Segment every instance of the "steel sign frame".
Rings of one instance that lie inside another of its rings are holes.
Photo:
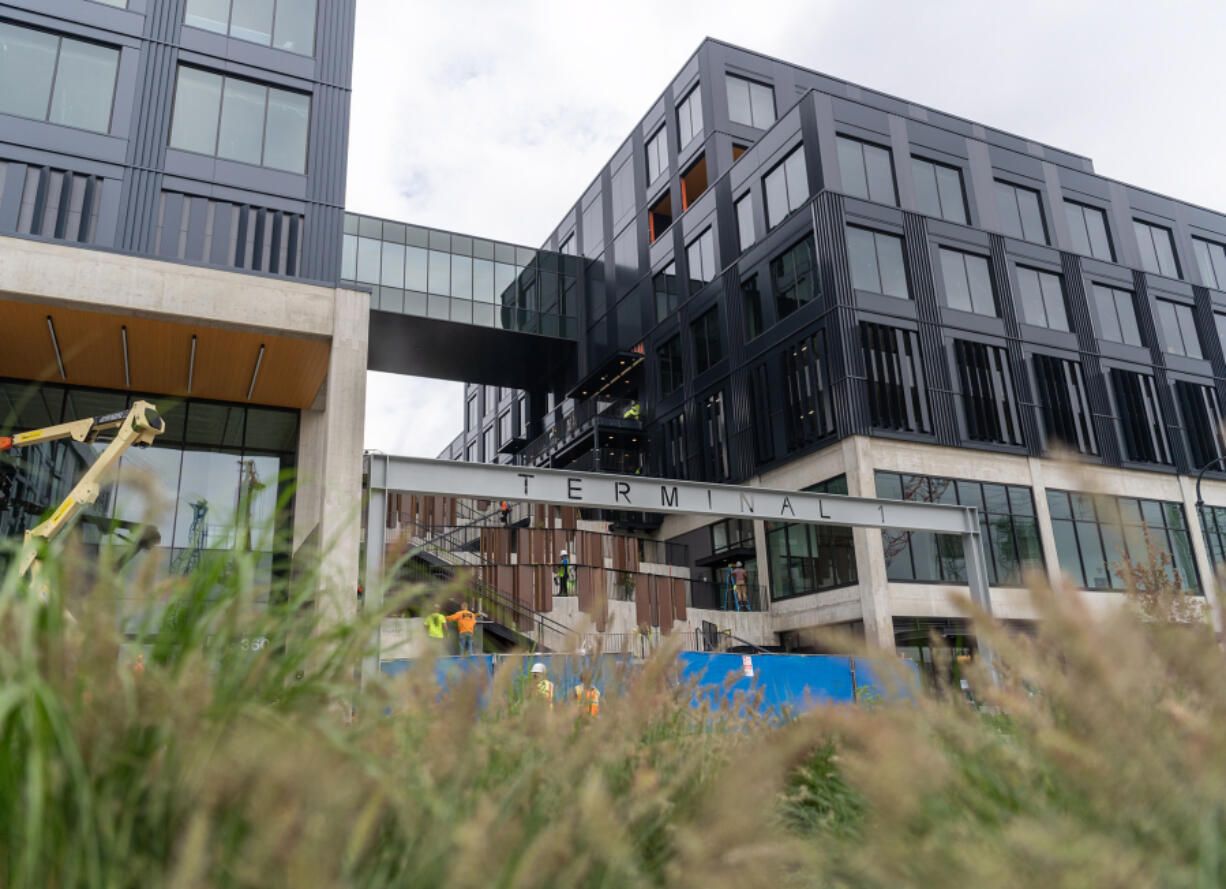
[[[970,506],[879,499],[647,477],[429,459],[372,453],[365,456],[368,490],[365,567],[366,587],[372,605],[381,605],[386,537],[386,505],[389,492],[529,502],[566,506],[709,516],[713,518],[746,518],[788,522],[956,534],[962,538],[971,600],[988,615],[992,609],[978,510]]]

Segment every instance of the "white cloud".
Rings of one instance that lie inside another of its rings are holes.
[[[1226,120],[1217,111],[1219,39],[1226,30],[1226,3],[1196,1],[1174,5],[1103,2],[1023,2],[1004,5],[973,0],[753,3],[720,0],[594,4],[461,0],[440,4],[360,0],[357,15],[347,205],[352,210],[530,245],[541,243],[707,35],[1093,158],[1099,173],[1213,208],[1226,208],[1226,176],[1219,172],[1218,149],[1226,136]],[[434,456],[463,426],[457,385],[370,374],[367,446]]]

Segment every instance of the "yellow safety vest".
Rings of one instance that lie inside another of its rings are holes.
[[[547,679],[539,679],[536,685],[536,696],[546,701],[552,706],[554,699],[554,683]]]
[[[581,709],[591,716],[597,716],[599,713],[600,692],[598,688],[593,687],[589,688],[580,685],[575,687],[575,692],[576,700],[581,704]]]

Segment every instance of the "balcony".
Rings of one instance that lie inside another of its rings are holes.
[[[584,455],[600,451],[641,451],[643,440],[639,402],[629,399],[607,399],[598,397],[579,402],[571,412],[546,418],[546,430],[519,452],[519,462],[524,465],[567,467]],[[602,471],[633,471],[601,467]],[[620,465],[629,465],[623,460]]]

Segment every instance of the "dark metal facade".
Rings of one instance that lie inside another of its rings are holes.
[[[651,469],[664,471],[665,426],[684,415],[686,462],[699,474],[718,464],[709,451],[725,448],[733,482],[857,433],[1036,456],[1054,450],[1056,429],[1043,424],[1051,380],[1036,380],[1034,356],[1048,355],[1076,363],[1085,382],[1068,397],[1088,403],[1094,443],[1085,460],[1162,472],[1194,472],[1188,430],[1206,429],[1175,396],[1175,384],[1193,382],[1226,397],[1226,364],[1214,312],[1226,313],[1226,295],[1203,278],[1192,238],[1226,245],[1226,216],[1098,176],[1091,160],[709,39],[705,41],[542,246],[555,249],[574,236],[586,263],[585,298],[580,309],[580,375],[598,366],[610,354],[639,347],[646,357],[640,393]],[[902,380],[908,398],[922,397],[929,420],[924,428],[884,428],[873,423],[863,331],[865,323],[913,333],[921,381]],[[802,396],[789,399],[784,352],[822,330],[835,429],[823,439],[798,445],[788,433],[787,413],[812,407]],[[909,299],[857,287],[846,235],[849,225],[901,239]],[[889,150],[897,202],[883,204],[855,196],[845,185],[837,144],[840,135]],[[1140,459],[1126,447],[1123,424],[1136,421],[1120,404],[1112,382],[1121,373],[1152,378],[1161,423],[1128,434],[1167,437],[1166,461]],[[815,241],[820,293],[784,318],[776,311],[772,262],[805,236]],[[985,259],[996,309],[992,315],[954,309],[942,266],[946,249]],[[958,170],[963,185],[967,224],[945,219],[924,203],[912,168],[913,158]],[[809,198],[769,228],[767,177],[797,145],[803,145]],[[1068,330],[1029,323],[1018,269],[1059,275]],[[1110,341],[1096,310],[1096,284],[1131,292],[1142,346]],[[732,119],[726,85],[732,75],[772,88],[776,120],[765,130]],[[1078,253],[1068,221],[1072,203],[1101,211],[1110,242],[1111,259]],[[1192,308],[1201,356],[1177,354],[1155,311],[1157,299]],[[1169,230],[1179,276],[1145,268],[1133,220]],[[691,323],[718,305],[725,353],[712,365],[697,373]],[[1043,233],[1015,230],[998,202],[1007,185],[1038,194]],[[666,396],[660,396],[656,349],[680,332],[686,384]],[[691,280],[686,248],[708,228],[713,230],[718,272],[710,282]],[[994,399],[1017,424],[1006,441],[985,441],[983,417],[966,415]],[[658,319],[651,280],[672,262],[677,266],[678,310]],[[992,393],[982,373],[970,388],[958,356],[990,354],[1008,391]],[[677,109],[696,87],[702,107],[701,135],[679,146]],[[743,283],[756,275],[762,299],[762,330],[755,337],[747,330]],[[665,126],[668,172],[647,183],[646,145]],[[701,155],[706,161],[708,188],[700,195],[682,194],[682,176]],[[653,230],[647,211],[667,192],[672,199],[673,221],[663,233]],[[755,241],[740,243],[735,205],[750,194]],[[706,406],[722,394],[724,428],[713,441]],[[559,401],[572,380],[549,382]]]
[[[119,57],[109,126],[101,133],[8,114],[0,114],[0,234],[33,237],[134,254],[334,284],[339,274],[345,181],[355,0],[316,0],[312,52],[280,49],[185,24],[186,0],[107,0],[9,0],[0,3],[0,22],[118,50]],[[310,97],[305,170],[299,173],[171,148],[170,137],[177,73],[181,65]],[[97,219],[92,226],[64,226],[64,215],[46,203],[49,194],[62,194],[64,211],[83,199]]]

